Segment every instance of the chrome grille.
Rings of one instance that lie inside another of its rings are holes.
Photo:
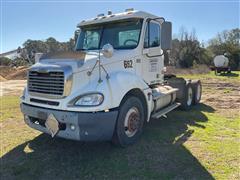
[[[64,72],[60,71],[41,72],[35,71],[29,71],[28,76],[28,91],[34,93],[38,93],[51,95],[62,96],[64,93]]]

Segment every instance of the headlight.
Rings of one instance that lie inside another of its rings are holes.
[[[100,105],[103,101],[104,99],[103,95],[99,93],[94,93],[96,94],[89,94],[81,96],[80,98],[75,101],[74,105],[79,106],[96,106]]]

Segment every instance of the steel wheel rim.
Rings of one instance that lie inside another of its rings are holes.
[[[192,103],[192,101],[193,93],[192,88],[188,88],[188,95],[187,104],[189,107]]]
[[[133,107],[129,109],[125,117],[124,123],[124,127],[125,133],[128,137],[133,137],[137,132],[139,128],[140,122],[140,115],[139,110],[135,107]]]

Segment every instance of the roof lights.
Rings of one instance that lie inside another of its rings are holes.
[[[134,8],[129,8],[125,10],[125,12],[129,12],[134,11]]]
[[[101,17],[105,15],[102,13],[100,14],[98,14],[97,17]]]

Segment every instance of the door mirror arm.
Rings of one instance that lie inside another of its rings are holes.
[[[76,29],[78,30],[75,30],[74,35],[74,44],[78,43],[77,42],[77,40],[80,34],[80,29]]]

